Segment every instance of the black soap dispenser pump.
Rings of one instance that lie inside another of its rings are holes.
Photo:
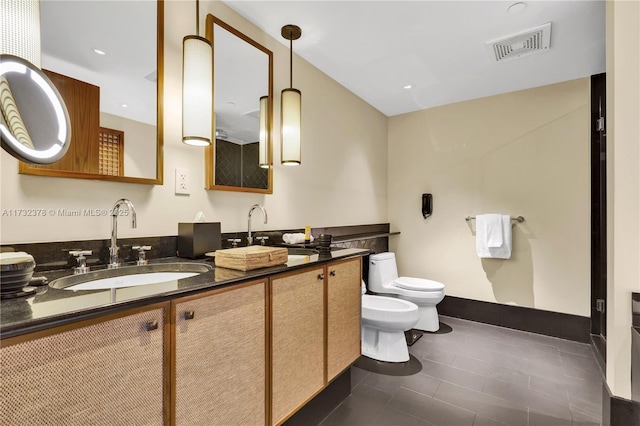
[[[422,214],[425,219],[431,215],[433,211],[433,198],[432,194],[427,193],[423,193],[425,194],[422,194]]]

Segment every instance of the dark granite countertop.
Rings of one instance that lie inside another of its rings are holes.
[[[215,268],[212,259],[192,260],[174,257],[153,260],[148,263],[192,262],[210,264],[215,269],[193,277],[162,283],[103,290],[69,290],[53,288],[47,285],[40,287],[34,295],[4,300],[0,301],[0,335],[2,339],[45,329],[84,319],[91,318],[135,307],[162,302],[181,296],[271,275],[312,266],[320,266],[330,261],[366,255],[370,251],[361,249],[338,249],[330,252],[298,257],[282,265],[245,272],[223,268]],[[36,273],[45,276],[51,281],[72,274],[70,269]]]

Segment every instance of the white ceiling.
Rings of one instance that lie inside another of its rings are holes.
[[[156,123],[156,37],[156,3],[152,1],[40,0],[41,22],[42,68],[50,70],[100,87],[100,111],[153,125]],[[97,55],[92,49],[104,50],[105,55]]]
[[[293,43],[293,51],[386,115],[390,116],[451,103],[580,78],[605,71],[605,1],[526,1],[526,10],[514,15],[507,12],[508,7],[517,1],[326,1],[272,1],[222,0],[229,6],[267,33],[288,46],[288,42],[281,37],[280,30],[284,24],[296,24],[302,28],[302,37]],[[552,22],[550,49],[545,52],[501,63],[492,62],[484,43],[547,23]]]

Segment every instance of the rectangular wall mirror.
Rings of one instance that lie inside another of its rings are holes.
[[[272,52],[214,16],[207,15],[207,38],[213,42],[214,50],[214,143],[205,149],[206,185],[207,189],[263,193],[272,193],[272,153],[271,132],[273,120],[272,65]]]
[[[41,1],[42,68],[61,94],[69,111],[72,137],[68,152],[61,160],[50,165],[32,165],[20,162],[18,173],[43,176],[91,179],[151,184],[163,184],[163,134],[162,115],[164,8],[163,0],[150,1]]]

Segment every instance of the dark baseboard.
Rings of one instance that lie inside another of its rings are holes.
[[[605,381],[603,384],[603,405],[602,414],[603,412],[602,426],[640,426],[640,403],[622,398],[612,395]]]
[[[350,368],[334,379],[322,392],[317,395],[290,418],[283,423],[283,426],[306,426],[314,424],[318,424],[327,416],[345,399],[351,394],[351,370]]]
[[[590,318],[574,315],[541,310],[523,307],[473,300],[451,296],[446,296],[442,302],[437,307],[439,314],[525,331],[585,343],[590,343]]]

